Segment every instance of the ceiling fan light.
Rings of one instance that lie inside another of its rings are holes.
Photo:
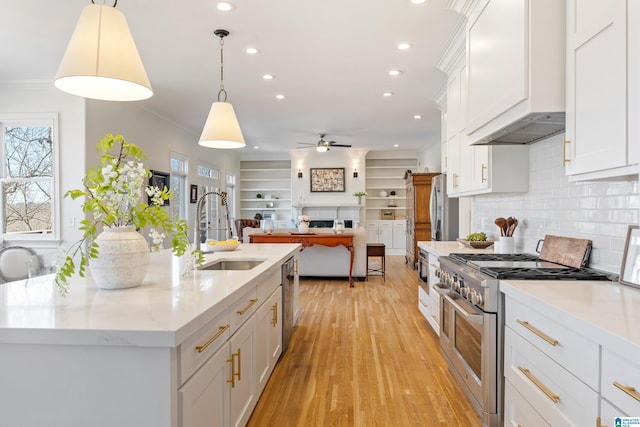
[[[323,153],[321,152],[326,152],[330,149],[327,146],[323,145],[318,145],[316,148],[317,151]]]
[[[145,70],[124,15],[114,7],[97,4],[92,4],[85,7],[82,12],[66,50],[55,78],[54,85],[62,91],[86,98],[115,101],[133,101],[151,98],[153,92]]]
[[[233,108],[232,104],[218,101],[213,103],[201,135],[198,144],[210,148],[228,149],[241,148],[246,146],[238,121]]]

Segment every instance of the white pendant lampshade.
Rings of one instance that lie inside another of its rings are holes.
[[[84,8],[71,38],[55,79],[55,86],[63,91],[87,98],[115,101],[132,101],[150,98],[153,92],[142,62],[123,13],[111,6],[92,4]]]
[[[239,125],[232,104],[225,102],[218,101],[213,103],[206,121],[199,141],[199,145],[211,148],[231,149],[245,147],[245,142]]]

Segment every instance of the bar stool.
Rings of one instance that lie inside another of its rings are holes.
[[[368,280],[369,273],[374,272],[379,272],[382,276],[384,282],[385,274],[385,244],[381,243],[367,243],[367,247],[366,260],[367,264],[366,268],[367,273],[366,275]],[[381,261],[380,268],[370,268],[369,263],[369,257],[380,257]]]

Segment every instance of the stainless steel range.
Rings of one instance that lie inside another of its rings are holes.
[[[491,427],[502,426],[503,406],[503,308],[498,286],[500,279],[537,280],[610,280],[605,273],[586,268],[575,268],[541,260],[536,255],[524,254],[481,254],[453,253],[448,256],[439,257],[440,267],[435,273],[440,279],[439,289],[442,296],[440,306],[441,321],[440,326],[440,347],[449,365],[449,369],[485,425]]]

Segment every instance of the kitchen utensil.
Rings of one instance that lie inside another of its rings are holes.
[[[508,217],[506,221],[506,229],[505,236],[509,237],[512,236],[512,227],[514,222],[514,218],[512,217]]]
[[[498,227],[500,229],[501,235],[501,236],[505,236],[506,234],[505,235],[506,228],[505,230],[506,223],[506,219],[501,217],[497,218],[496,218],[494,222]]]
[[[516,229],[518,225],[518,221],[515,217],[511,228],[510,234],[512,237],[515,232],[515,228]]]
[[[576,268],[582,268],[587,266],[592,246],[592,240],[571,238],[551,235],[545,235],[544,242],[539,259],[541,260],[548,261]]]

